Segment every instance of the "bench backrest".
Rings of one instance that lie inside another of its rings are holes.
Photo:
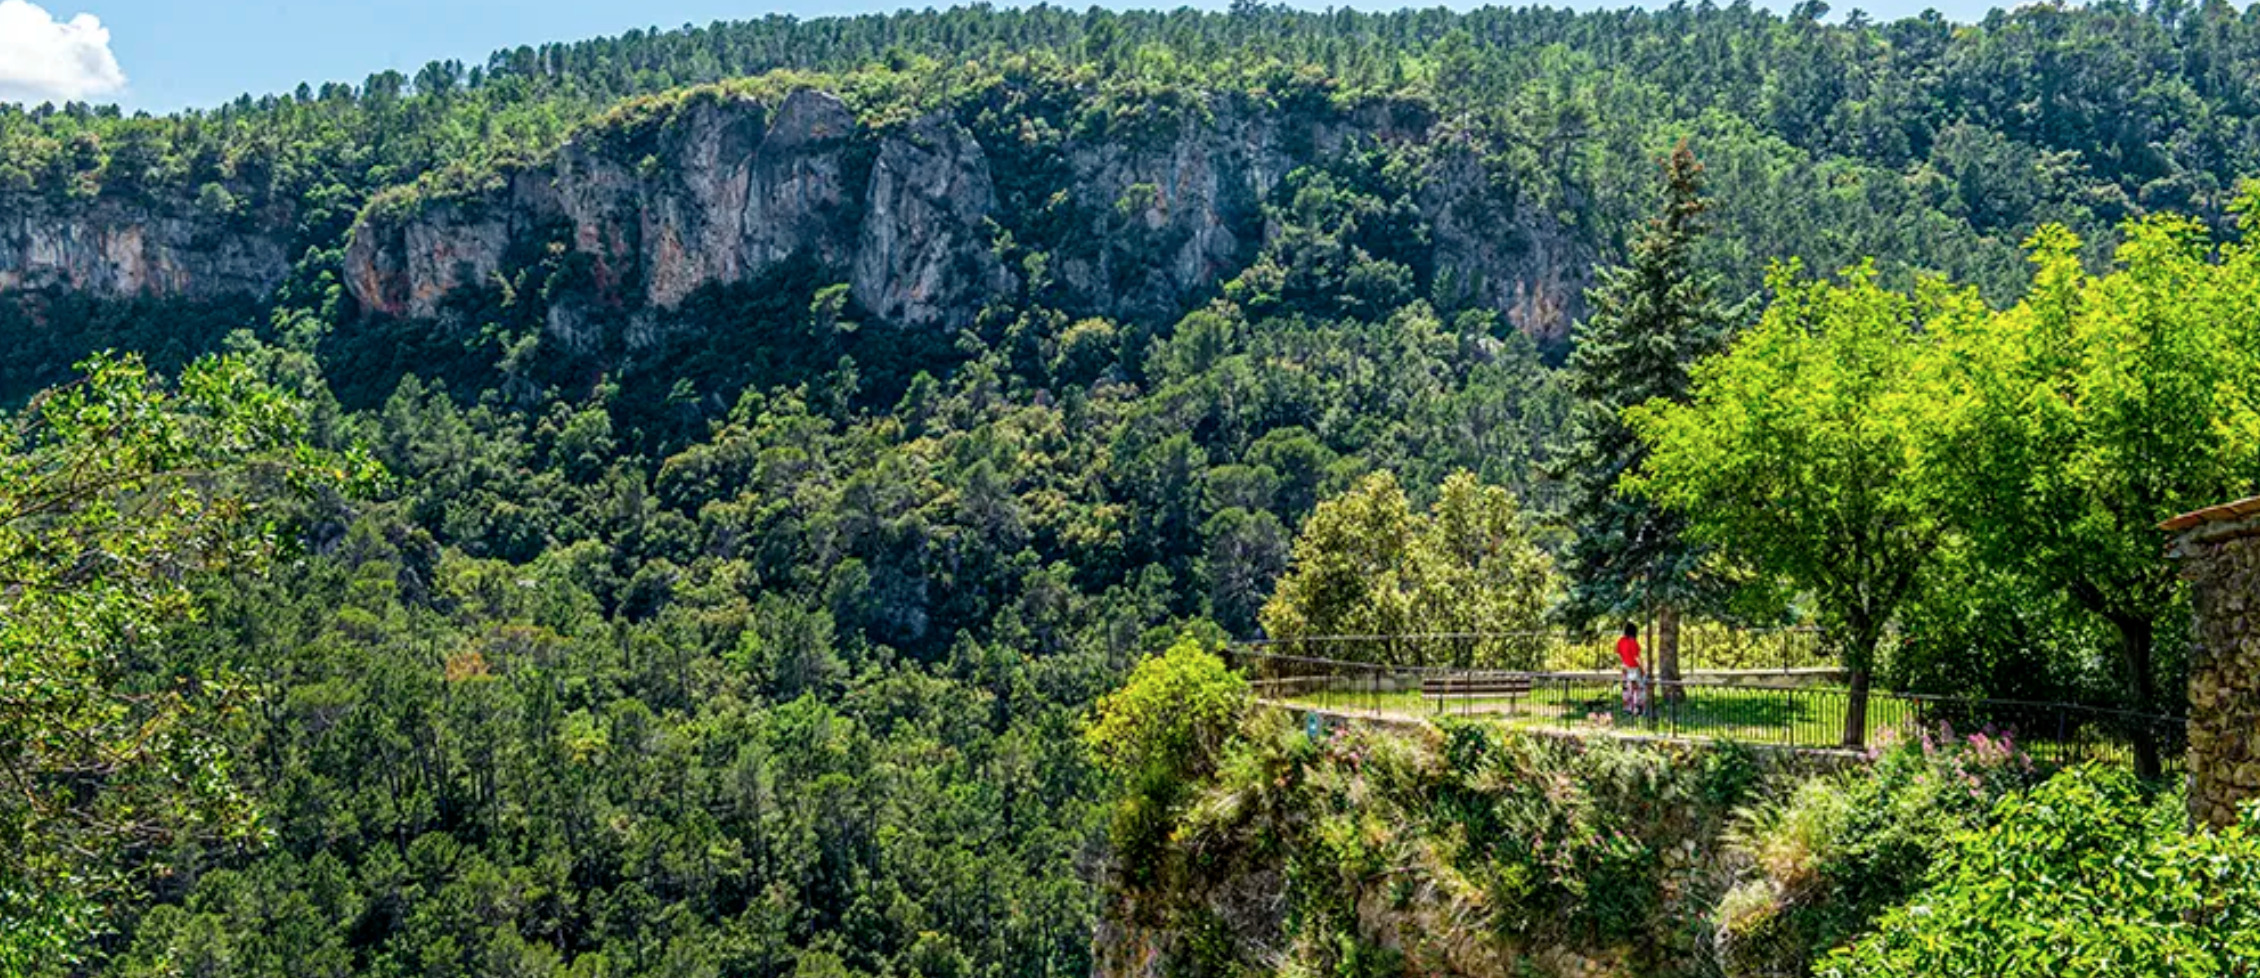
[[[1456,676],[1424,678],[1422,682],[1423,693],[1430,695],[1456,693],[1528,693],[1533,687],[1532,677],[1526,674],[1507,674],[1490,676]]]

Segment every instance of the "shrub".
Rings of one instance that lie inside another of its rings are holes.
[[[1127,883],[1134,887],[1153,884],[1183,796],[1212,774],[1249,701],[1246,681],[1195,639],[1186,636],[1158,656],[1146,659],[1135,668],[1123,687],[1099,700],[1094,721],[1085,732],[1085,743],[1110,781],[1109,790],[1117,799],[1109,832]]]
[[[1099,701],[1096,720],[1086,733],[1086,742],[1106,772],[1117,779],[1138,779],[1159,774],[1181,782],[1202,779],[1212,772],[1226,738],[1233,729],[1248,699],[1247,681],[1193,638],[1182,638],[1160,655],[1144,660],[1133,671],[1124,686]]]
[[[1721,968],[1729,975],[1803,975],[1811,961],[1859,933],[1886,910],[1917,891],[1934,861],[1959,833],[1984,825],[1996,802],[2035,781],[2033,764],[2008,737],[1983,732],[1961,736],[1943,725],[1878,749],[1870,770],[1803,782],[1787,794],[1742,810],[1727,835],[1731,857],[1743,865],[1742,877],[1712,913]]]
[[[2260,972],[2260,805],[2247,810],[2242,823],[2222,832],[2182,830],[2184,815],[2176,797],[2147,798],[2124,771],[2092,768],[2069,770],[2032,791],[2000,802],[1990,828],[1960,836],[1938,866],[1929,890],[1885,916],[1874,934],[1831,956],[1815,972],[1827,978],[1919,974],[1941,978],[2082,975],[2252,975]]]

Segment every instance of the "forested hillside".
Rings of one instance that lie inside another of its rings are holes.
[[[80,759],[0,805],[0,841],[68,839],[55,861],[0,862],[0,965],[38,974],[1088,976],[1110,853],[1104,771],[1083,742],[1093,703],[1172,638],[1256,635],[1304,520],[1330,498],[1479,514],[1515,546],[1499,573],[1540,575],[1498,604],[1536,619],[1577,527],[1562,465],[1630,438],[1571,422],[1604,359],[1570,356],[1581,322],[1643,308],[1607,278],[1666,200],[1663,160],[1684,143],[1709,203],[1675,267],[1705,274],[1721,334],[1757,323],[1772,261],[1826,273],[1874,259],[1880,289],[1942,272],[1994,305],[2024,297],[2033,272],[2022,242],[2049,221],[2081,233],[2059,265],[2104,267],[2128,220],[2170,211],[2231,230],[2236,179],[2260,171],[2260,18],[2222,3],[2024,7],[1974,24],[1769,13],[1742,3],[1634,11],[1086,13],[978,8],[801,22],[783,18],[531,48],[153,119],[85,105],[0,108],[0,456],[34,488],[91,445],[192,498],[225,500],[255,560],[186,529],[163,561],[93,560],[40,586],[116,580],[116,634],[0,614],[0,663],[61,648],[116,695],[70,709],[127,753]],[[1907,600],[1918,637],[1877,670],[1918,689],[2121,701],[2103,625],[2045,588],[1948,547],[1938,583]],[[79,538],[42,520],[66,507],[8,483],[0,540],[0,571],[49,565]],[[194,804],[87,808],[129,760]],[[0,743],[36,759],[42,706],[0,698]],[[1780,593],[1719,613],[1775,624],[1813,613]],[[242,397],[268,411],[209,445],[197,440]],[[95,481],[78,497],[90,526],[123,511]],[[109,360],[73,367],[102,348],[141,355],[171,386]],[[1345,519],[1321,527],[1345,537],[1400,528]],[[0,580],[0,612],[44,596]]]
[[[1199,306],[1239,273],[1281,313],[1333,316],[1344,303],[1374,319],[1410,301],[1499,312],[1528,334],[1560,343],[1595,260],[1615,257],[1649,201],[1650,161],[1682,137],[1707,161],[1722,219],[1704,257],[1748,293],[1770,259],[1794,254],[1825,270],[1876,255],[1892,269],[1939,269],[2004,300],[2026,275],[2015,244],[2042,221],[2063,222],[2103,248],[2120,219],[2160,209],[2218,218],[2233,180],[2260,159],[2250,65],[2259,27],[2230,7],[2029,7],[1963,26],[1932,17],[1880,24],[1807,3],[1785,18],[1744,5],[1575,14],[1541,9],[1315,15],[1246,5],[1227,14],[960,10],[795,23],[787,18],[499,52],[483,65],[444,63],[154,120],[79,105],[0,110],[0,292],[59,285],[76,300],[124,300],[60,312],[91,327],[56,334],[45,315],[15,311],[0,379],[16,397],[59,377],[86,348],[110,341],[178,354],[211,347],[232,326],[263,328],[269,298],[336,321],[404,310],[428,318],[455,284],[506,295],[461,298],[443,336],[407,331],[481,386],[501,386],[493,365],[558,305],[584,348],[636,321],[660,394],[690,379],[703,417],[720,417],[749,375],[683,359],[717,325],[783,332],[817,289],[854,282],[852,318],[961,327],[980,319],[991,342],[1017,319],[1048,335],[1093,314],[1145,336]],[[752,212],[769,228],[735,255],[705,255],[714,239],[678,240],[700,266],[681,276],[653,232],[707,215],[715,200],[678,192],[717,164],[681,154],[779,118],[844,144]],[[886,145],[927,145],[942,132],[970,141],[942,163],[980,172],[949,209],[905,219],[924,234],[893,249],[857,247]],[[752,287],[778,306],[718,319],[693,293],[704,284]],[[402,368],[380,361],[352,402],[381,400]],[[332,338],[358,365],[403,336]],[[156,330],[134,301],[191,298]],[[789,113],[784,96],[807,87],[844,103]],[[380,252],[393,234],[427,232],[389,268]],[[355,281],[367,285],[332,310],[326,288]],[[941,292],[897,295],[921,274]],[[559,223],[571,248],[544,261]],[[583,394],[593,373],[560,372]]]

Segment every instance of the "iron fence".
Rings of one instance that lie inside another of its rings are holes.
[[[1275,652],[1266,646],[1242,645],[1226,650],[1229,661],[1248,676],[1257,696],[1270,702],[1353,716],[1412,721],[1447,715],[1493,716],[1507,723],[1564,730],[1613,730],[1664,737],[1697,737],[1801,749],[1881,745],[1888,737],[2001,736],[2035,759],[2061,765],[2096,760],[2132,761],[2134,739],[2144,733],[2157,739],[2163,759],[2179,758],[2185,734],[2184,720],[2081,704],[1945,697],[1870,689],[1855,721],[1855,696],[1838,682],[1836,671],[1735,672],[1721,677],[1696,676],[1673,682],[1648,681],[1630,689],[1618,670],[1551,671],[1361,662]]]
[[[1378,635],[1331,635],[1243,642],[1243,646],[1285,656],[1340,660],[1350,648],[1361,661],[1423,667],[1482,668],[1548,672],[1616,669],[1615,632],[1581,633],[1560,629],[1493,632],[1443,632]],[[1681,624],[1676,660],[1682,672],[1701,670],[1748,672],[1835,668],[1838,663],[1821,630],[1812,627],[1746,628],[1708,621],[1689,621]],[[1653,661],[1656,654],[1652,623],[1642,623],[1643,657]]]

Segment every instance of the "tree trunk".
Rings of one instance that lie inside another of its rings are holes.
[[[1666,699],[1677,703],[1684,694],[1679,684],[1682,677],[1679,662],[1680,632],[1681,619],[1676,607],[1667,603],[1658,607],[1656,613],[1654,675]]]
[[[1853,749],[1863,748],[1865,735],[1870,677],[1868,669],[1863,666],[1850,670],[1850,684],[1847,696],[1842,746]]]
[[[2148,618],[2129,616],[2113,616],[2112,620],[2120,635],[2122,657],[2132,695],[2132,711],[2144,718],[2150,717],[2156,708],[2152,656],[2154,622]],[[2143,780],[2156,780],[2162,772],[2162,761],[2156,728],[2145,719],[2134,723],[2128,732],[2133,746],[2136,775]]]

